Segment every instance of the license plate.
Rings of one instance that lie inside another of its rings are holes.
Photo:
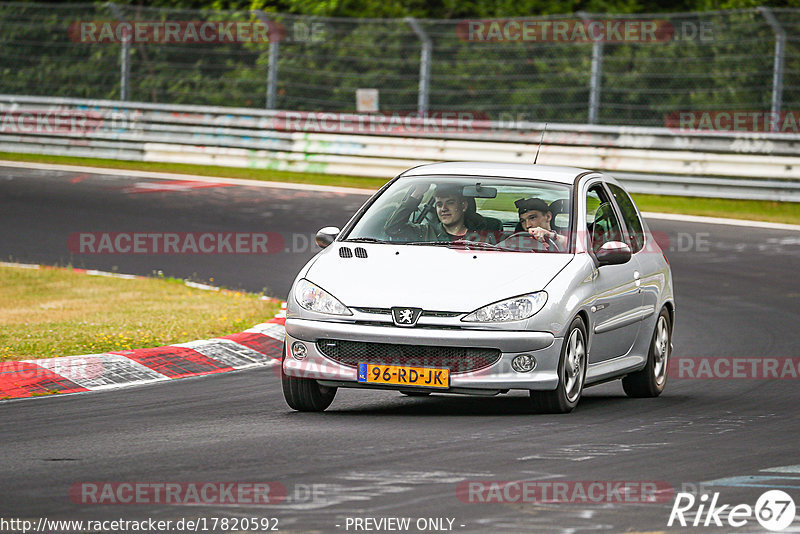
[[[358,382],[365,383],[423,387],[428,388],[449,388],[449,369],[441,368],[434,368],[412,367],[358,363]]]

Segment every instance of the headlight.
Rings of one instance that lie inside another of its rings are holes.
[[[295,290],[295,299],[301,307],[307,310],[325,314],[340,315],[353,315],[350,310],[334,297],[324,290],[307,280],[303,279],[297,283]]]
[[[503,322],[516,321],[526,319],[532,316],[542,309],[547,300],[547,293],[543,291],[539,292],[520,296],[494,303],[479,309],[471,313],[462,319],[462,321],[475,322]]]

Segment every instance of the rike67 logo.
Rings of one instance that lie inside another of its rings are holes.
[[[739,528],[747,526],[754,519],[765,529],[775,532],[783,531],[791,525],[796,515],[796,506],[791,496],[782,490],[769,490],[762,494],[753,506],[746,504],[733,505],[720,503],[720,495],[717,491],[711,496],[703,494],[698,497],[691,493],[681,492],[677,494],[666,526],[694,527]]]

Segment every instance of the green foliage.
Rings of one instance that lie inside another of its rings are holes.
[[[721,7],[710,0],[685,0],[665,7],[652,0],[503,0],[488,2],[478,0],[390,1],[368,0],[159,0],[146,7],[136,2],[118,2],[115,11],[106,4],[48,5],[33,3],[0,3],[0,89],[2,93],[112,99],[119,99],[121,44],[81,43],[69,26],[77,21],[257,21],[250,9],[261,9],[286,32],[279,44],[277,102],[278,109],[326,111],[354,111],[356,88],[378,88],[382,111],[416,111],[420,71],[420,39],[402,17],[416,16],[433,42],[430,90],[430,109],[481,112],[494,119],[517,119],[583,123],[588,119],[592,44],[579,42],[478,42],[465,39],[458,22],[467,18],[518,17],[576,11],[631,13]],[[683,110],[770,110],[774,34],[763,15],[754,9],[735,11],[651,16],[676,29],[672,40],[653,43],[604,44],[599,123],[663,126],[667,115]],[[270,43],[266,42],[222,43],[136,43],[130,45],[129,99],[134,101],[253,107],[265,106]],[[783,109],[797,109],[800,99],[800,10],[775,10],[787,33]],[[724,7],[745,7],[750,0],[726,1]],[[388,17],[380,20],[359,18],[331,19],[321,17]],[[800,4],[800,0],[785,0],[784,5]],[[621,15],[594,16],[615,19]]]
[[[492,17],[527,17],[566,14],[582,11],[593,13],[614,13],[618,14],[705,11],[728,9],[745,9],[759,6],[788,7],[800,7],[800,0],[677,0],[673,1],[655,0],[203,0],[119,0],[117,4],[146,5],[152,7],[187,9],[241,10],[258,9],[273,12],[333,17],[402,18],[408,16],[430,19],[485,18]]]

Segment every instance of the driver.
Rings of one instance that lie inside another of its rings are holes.
[[[459,186],[446,184],[438,185],[434,193],[434,206],[436,210],[438,221],[433,223],[426,219],[418,223],[409,222],[410,215],[415,211],[423,196],[430,186],[426,184],[418,184],[411,192],[409,196],[395,211],[386,222],[385,231],[392,236],[402,235],[409,232],[416,237],[424,241],[450,241],[463,238],[469,230],[475,230],[470,228],[466,216],[468,203],[463,194],[463,188]]]
[[[566,250],[567,244],[567,238],[551,229],[550,223],[553,216],[553,212],[547,203],[543,200],[539,198],[528,198],[515,201],[515,205],[518,210],[521,230],[527,232],[539,241],[543,243],[548,249],[550,245],[546,240],[552,241],[558,250]]]

